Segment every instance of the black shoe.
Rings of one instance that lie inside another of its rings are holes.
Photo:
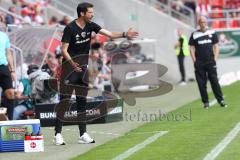
[[[204,103],[204,109],[208,109],[209,107],[209,103]]]
[[[219,103],[221,107],[227,107],[227,105],[224,100],[223,100]]]

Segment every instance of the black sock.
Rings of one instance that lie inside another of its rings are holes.
[[[61,134],[63,123],[61,119],[57,117],[55,123],[55,137],[57,133],[60,133]]]
[[[79,125],[80,136],[82,136],[86,131],[86,124],[83,124]]]

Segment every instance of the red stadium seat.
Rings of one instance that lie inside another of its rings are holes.
[[[229,23],[229,27],[232,28],[236,28],[240,27],[239,25],[239,21],[237,20],[230,20]]]
[[[223,7],[224,5],[224,0],[212,0],[211,2],[211,6],[218,7]]]
[[[226,26],[225,22],[223,21],[219,21],[221,20],[217,21],[213,21],[211,27],[214,28],[225,28]]]

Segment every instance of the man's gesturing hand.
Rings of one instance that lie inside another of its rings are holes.
[[[131,39],[134,38],[135,38],[140,34],[132,28],[129,28],[127,32],[126,33],[126,37]]]
[[[70,60],[70,63],[75,72],[81,72],[82,70],[83,69],[79,66],[80,65],[72,60]]]

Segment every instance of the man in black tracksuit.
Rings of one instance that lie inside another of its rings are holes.
[[[199,20],[199,23],[200,29],[193,32],[191,36],[189,41],[190,49],[191,56],[194,63],[195,70],[195,74],[198,85],[203,103],[204,103],[204,108],[208,108],[209,106],[209,101],[207,91],[207,79],[209,79],[214,94],[219,104],[223,107],[227,107],[227,106],[224,101],[220,85],[219,84],[217,76],[216,64],[219,52],[218,47],[218,38],[215,32],[215,31],[207,29],[207,21],[206,17],[202,16],[201,16]]]
[[[63,62],[62,71],[60,81],[60,90],[61,94],[60,96],[61,104],[64,104],[65,100],[69,100],[71,96],[68,93],[72,94],[72,90],[73,86],[79,86],[74,89],[76,93],[78,93],[80,89],[81,95],[77,94],[76,98],[77,108],[79,120],[79,128],[80,136],[78,142],[81,143],[95,143],[94,139],[91,138],[87,132],[86,125],[86,97],[88,93],[88,81],[87,68],[91,37],[92,32],[99,33],[104,35],[112,39],[117,38],[121,38],[125,37],[130,38],[134,38],[138,36],[138,32],[137,32],[131,28],[126,32],[112,32],[102,28],[97,24],[91,21],[94,15],[93,5],[84,1],[77,6],[77,10],[78,18],[69,23],[65,28],[63,34],[61,42],[62,42],[62,50]],[[70,106],[70,104],[66,104],[57,108],[57,116],[55,126],[55,132],[54,141],[56,145],[66,145],[61,134],[63,124],[64,120],[63,114],[65,113],[66,106]]]

